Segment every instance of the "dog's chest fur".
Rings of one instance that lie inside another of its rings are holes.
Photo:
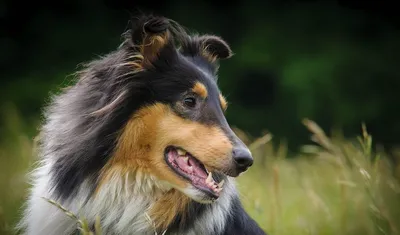
[[[100,216],[104,235],[113,234],[133,234],[154,235],[155,231],[150,219],[146,212],[165,191],[171,189],[168,185],[159,181],[152,177],[138,173],[136,174],[128,174],[124,176],[114,177],[88,200],[86,199],[90,194],[88,182],[83,183],[77,195],[69,202],[64,203],[63,206],[75,214],[90,221],[95,221],[96,216]],[[32,235],[41,234],[56,235],[71,234],[76,230],[77,226],[75,221],[69,218],[65,213],[55,206],[46,201],[44,198],[52,199],[52,193],[48,185],[50,185],[50,176],[49,171],[51,164],[46,163],[34,172],[33,191],[28,203],[30,210],[26,215],[21,225],[26,227],[26,234]],[[220,234],[225,228],[227,216],[228,217],[231,205],[231,198],[236,195],[236,190],[232,180],[228,180],[224,187],[224,192],[218,200],[212,204],[207,206],[207,209],[199,215],[193,213],[191,220],[192,224],[187,225],[187,231],[172,230],[165,233],[173,235],[184,234]]]

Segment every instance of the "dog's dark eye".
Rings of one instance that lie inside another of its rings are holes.
[[[187,97],[184,99],[184,103],[187,107],[191,108],[194,108],[196,105],[196,99],[193,97]]]

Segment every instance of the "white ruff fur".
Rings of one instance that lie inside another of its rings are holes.
[[[85,200],[89,194],[87,181],[82,184],[78,193],[69,203],[63,204],[64,207],[80,217],[86,218],[89,221],[94,221],[96,216],[100,216],[104,235],[115,234],[127,235],[132,234],[155,235],[154,229],[146,214],[157,198],[172,187],[168,183],[162,182],[151,176],[138,173],[122,175],[116,172],[107,182],[100,187],[95,196],[92,196],[85,204]],[[69,235],[77,228],[77,224],[62,211],[58,208],[42,198],[52,199],[52,193],[49,188],[50,182],[51,181],[49,171],[52,164],[49,162],[44,162],[44,164],[33,172],[33,185],[24,215],[19,227],[25,230],[25,235]],[[194,223],[186,234],[191,235],[205,235],[218,234],[225,228],[225,222],[230,210],[232,197],[236,196],[236,191],[233,179],[228,179],[224,186],[224,189],[219,199],[210,205],[206,212],[197,218]],[[188,188],[183,191],[188,194],[195,194],[197,190],[193,188]]]

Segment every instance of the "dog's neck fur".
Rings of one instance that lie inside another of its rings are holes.
[[[134,231],[139,234],[155,234],[155,228],[150,211],[157,201],[165,195],[169,190],[174,190],[168,183],[160,181],[154,177],[142,173],[138,171],[136,172],[126,173],[123,175],[117,173],[109,180],[108,184],[102,186],[94,197],[85,206],[85,216],[94,221],[96,214],[100,214],[105,218],[102,222],[106,235],[108,231],[116,231],[120,234],[128,234]],[[211,208],[194,220],[194,224],[190,226],[188,231],[180,231],[180,228],[167,232],[174,232],[190,234],[219,234],[224,228],[231,201],[230,197],[235,194],[234,184],[229,180],[225,186],[225,191],[217,201],[210,205],[203,205]],[[171,209],[164,205],[166,212]],[[165,230],[157,231],[161,235]],[[180,203],[176,201],[172,203]]]
[[[91,195],[89,182],[84,182],[80,188],[76,197],[72,200],[62,205],[83,219],[84,218],[91,222],[95,221],[96,216],[100,216],[103,230],[103,234],[133,234],[154,235],[156,231],[148,213],[152,206],[168,191],[172,189],[168,184],[157,179],[149,175],[145,175],[139,172],[132,172],[121,175],[116,173],[112,176],[107,184],[103,184],[88,200],[88,196]],[[45,201],[42,197],[52,198],[52,193],[48,186],[50,184],[49,171],[51,164],[47,163],[40,168],[35,173],[34,184],[41,187],[36,187],[31,198],[31,214],[27,214],[25,220],[32,222],[28,225],[27,234],[63,234],[67,231],[73,232],[76,228],[76,223],[70,219],[59,209]],[[195,217],[192,224],[186,226],[185,232],[180,228],[167,229],[167,234],[219,234],[224,230],[227,218],[230,210],[232,197],[236,196],[236,190],[232,179],[228,179],[224,186],[224,190],[219,199],[213,203],[203,206],[208,207],[201,215],[196,214],[190,215]],[[31,225],[40,227],[40,229],[30,227]],[[165,231],[157,231],[159,235]],[[53,217],[47,217],[51,213]]]

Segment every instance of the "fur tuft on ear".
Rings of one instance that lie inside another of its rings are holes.
[[[203,36],[198,36],[187,38],[182,44],[181,52],[185,55],[194,56],[201,56],[207,59],[209,62],[213,63],[220,59],[225,59],[230,58],[233,54],[231,49],[229,45],[221,38],[217,36],[211,35],[201,35]]]
[[[209,35],[205,35],[198,38],[202,46],[203,51],[199,52],[208,57],[210,56],[215,59],[223,59],[230,58],[233,54],[231,49],[229,45],[221,38],[217,36]]]
[[[168,19],[163,17],[151,16],[143,16],[137,20],[132,28],[130,36],[134,47],[137,51],[140,54],[135,57],[140,59],[139,63],[135,63],[143,68],[151,66],[152,62],[156,59],[158,54],[162,48],[170,42],[170,36],[171,36],[169,31],[170,23]]]

